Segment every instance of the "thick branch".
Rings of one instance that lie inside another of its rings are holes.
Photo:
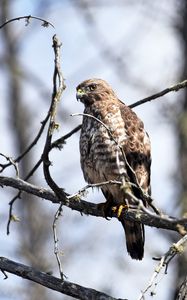
[[[93,216],[99,217],[103,217],[103,212],[101,208],[96,204],[82,200],[78,199],[77,196],[72,198],[68,199],[68,195],[62,189],[60,200],[55,196],[55,193],[50,190],[40,187],[34,185],[26,182],[22,180],[8,177],[4,177],[0,176],[0,185],[12,187],[17,189],[37,196],[43,199],[49,200],[54,203],[58,203],[62,202],[66,206],[81,213]],[[123,212],[123,217],[128,220],[137,221],[149,226],[159,228],[180,232],[187,230],[187,218],[179,219],[173,218],[166,216],[159,216],[152,213],[148,213],[148,212],[135,209],[129,209]],[[116,214],[113,212],[111,216],[117,218]]]
[[[60,279],[42,272],[36,270],[30,267],[13,261],[3,257],[0,257],[0,269],[4,272],[8,272],[16,275],[23,278],[30,280],[48,288],[56,291],[66,295],[74,297],[76,299],[88,300],[92,299],[101,300],[103,299],[108,300],[117,300],[117,299],[110,296],[101,292],[97,291],[93,289],[84,287],[74,283],[72,283],[68,281],[63,281]]]

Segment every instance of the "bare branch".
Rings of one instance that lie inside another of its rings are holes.
[[[36,186],[32,184],[26,182],[20,179],[13,178],[0,176],[0,186],[8,186],[37,196],[43,199],[49,200],[54,203],[61,203],[66,206],[81,213],[88,215],[99,217],[104,217],[102,209],[96,204],[82,200],[82,199],[77,200],[77,197],[71,198],[70,195],[61,190],[61,194],[59,199],[51,190]],[[127,220],[140,222],[146,225],[153,227],[171,230],[181,233],[187,231],[187,218],[175,219],[177,218],[170,217],[166,215],[159,216],[150,212],[149,215],[146,211],[142,211],[139,209],[130,209],[124,210],[123,214],[123,218]],[[117,218],[117,214],[111,210],[111,214],[107,217],[113,217]]]
[[[69,200],[73,198],[77,197],[78,199],[85,194],[86,190],[90,188],[99,187],[97,188],[104,186],[104,185],[113,184],[122,185],[122,182],[120,181],[114,180],[110,180],[108,181],[92,184],[87,184],[86,186],[82,188],[76,193],[66,197],[69,199]]]
[[[54,148],[61,148],[63,143],[65,143],[65,141],[81,128],[81,125],[79,125],[69,132],[60,138],[55,141],[51,144],[51,150]],[[10,225],[12,220],[13,212],[13,206],[15,201],[21,197],[21,191],[19,191],[12,199],[9,203],[9,216],[7,224],[7,236],[10,232]],[[34,166],[29,172],[24,179],[25,181],[29,179],[35,172],[41,164],[43,161],[43,159],[41,157],[36,164]],[[24,155],[29,151],[29,147],[31,147],[32,143],[34,143],[34,141],[33,141],[30,145],[22,155]],[[39,136],[41,130],[43,131],[42,127],[41,127],[38,134],[34,140],[38,140]],[[22,157],[20,156],[14,161],[18,161],[17,160]],[[45,120],[46,123],[48,119],[48,118],[46,116]],[[48,115],[49,117],[49,114]],[[43,122],[45,121],[42,122],[44,124]],[[7,165],[8,167],[8,164]]]
[[[21,191],[19,191],[12,199],[9,203],[9,214],[7,224],[7,235],[11,234],[10,233],[10,226],[11,222],[14,218],[13,217],[13,206],[16,200],[21,197]]]
[[[51,150],[54,148],[61,148],[62,146],[62,144],[64,144],[66,140],[79,130],[80,130],[81,126],[82,125],[78,125],[78,126],[60,138],[55,141],[51,144]],[[12,199],[9,203],[9,216],[7,224],[7,234],[11,233],[10,232],[10,226],[13,214],[13,205],[16,200],[21,197],[21,191],[19,191]],[[30,145],[15,161],[15,162],[21,159],[29,151],[29,147],[31,149],[34,144],[36,143],[40,136],[40,132],[43,131],[43,127],[41,127],[38,134],[31,144]],[[41,157],[36,164],[34,166],[29,172],[24,179],[25,181],[29,179],[35,172],[41,164],[43,161],[43,159]],[[47,122],[49,115],[49,113],[43,122],[42,121],[43,125],[42,126]],[[10,165],[10,163],[6,165],[6,166]]]
[[[128,106],[131,108],[133,108],[137,106],[141,105],[145,103],[153,100],[163,96],[168,93],[171,92],[175,91],[176,93],[179,90],[187,87],[187,80],[185,80],[172,86],[163,90],[162,91],[145,98],[134,103]]]
[[[7,163],[6,166],[10,165],[14,166],[16,172],[16,176],[19,177],[19,170],[17,162],[11,157],[4,155],[6,154],[0,153],[0,156],[4,157],[4,159],[5,157],[7,161],[9,161],[8,165]],[[1,169],[2,168],[0,172],[2,172],[3,168],[4,170],[4,165],[2,164],[0,164]]]
[[[58,240],[57,232],[56,228],[57,222],[59,218],[60,217],[62,212],[62,208],[63,204],[61,203],[56,213],[55,214],[53,224],[53,230],[54,246],[54,253],[56,257],[57,262],[59,269],[60,276],[62,280],[64,280],[64,276],[65,278],[62,268],[62,266],[59,255]]]
[[[0,271],[1,269],[4,275],[5,273],[6,272],[11,273],[23,278],[27,279],[33,282],[35,282],[43,286],[61,293],[76,298],[74,299],[88,300],[92,299],[99,300],[105,299],[106,300],[126,300],[124,299],[118,299],[96,290],[89,288],[84,287],[74,283],[67,281],[63,281],[60,279],[43,272],[35,270],[34,268],[15,262],[4,257],[0,257]]]
[[[64,81],[64,80],[61,69],[60,62],[60,48],[62,44],[61,44],[56,35],[54,35],[53,38],[53,47],[55,55],[55,62],[53,80],[53,91],[51,103],[50,114],[49,125],[45,144],[42,156],[43,162],[43,168],[44,174],[46,181],[52,190],[58,195],[60,195],[62,191],[61,190],[59,186],[55,183],[51,176],[49,169],[51,163],[49,159],[49,153],[51,149],[52,139],[53,133],[57,126],[56,121],[57,104],[58,104],[61,98],[63,92],[66,87]]]
[[[8,24],[12,22],[22,20],[20,19],[25,19],[26,23],[26,26],[28,26],[30,22],[31,19],[35,19],[41,21],[42,21],[42,26],[44,27],[48,27],[49,25],[53,27],[54,28],[55,28],[53,24],[46,20],[39,17],[28,15],[29,16],[24,16],[18,17],[8,20],[4,23],[1,26],[0,24],[0,29],[1,29]]]
[[[36,145],[43,132],[46,125],[49,119],[50,115],[50,111],[49,111],[45,118],[41,123],[41,126],[36,136],[27,148],[14,160],[16,162],[14,163],[20,162],[23,157]],[[0,165],[1,167],[0,173],[6,168],[10,166],[11,165],[10,161],[9,163],[2,165]],[[32,174],[34,173],[33,171]]]
[[[11,217],[13,217],[13,206],[16,200],[20,198],[21,198],[22,191],[19,191],[11,200],[9,203],[9,215],[7,223],[7,235],[11,234],[10,233],[10,226],[12,219],[15,219]],[[30,171],[24,179],[24,180],[28,180],[34,173],[40,165],[42,163],[42,159],[40,159]]]
[[[153,288],[153,292],[152,290],[151,295],[155,294],[155,288],[157,287],[158,283],[158,276],[161,275],[161,271],[164,269],[165,269],[164,274],[168,274],[167,273],[168,266],[170,262],[177,254],[182,254],[180,253],[184,252],[184,247],[187,241],[187,235],[186,235],[180,239],[177,243],[172,244],[172,245],[169,249],[161,258],[159,263],[156,267],[152,276],[147,286],[142,292],[138,299],[138,300],[142,300],[145,299],[144,297],[148,290],[149,290],[152,288]]]
[[[77,132],[81,129],[82,125],[79,125],[76,127],[68,133],[55,141],[51,144],[51,149],[56,148],[61,148],[65,141],[67,139],[73,135],[73,134]]]

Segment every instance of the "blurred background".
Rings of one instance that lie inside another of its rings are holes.
[[[52,36],[56,33],[62,42],[62,69],[67,85],[60,104],[57,119],[60,127],[53,138],[59,138],[81,123],[81,117],[71,117],[70,114],[84,111],[82,104],[77,102],[75,96],[75,88],[83,80],[94,77],[104,79],[109,82],[118,95],[126,104],[130,104],[187,78],[187,4],[185,0],[155,1],[143,0],[139,1],[129,0],[29,0],[0,0],[0,24],[14,17],[30,15],[41,17],[53,23],[56,29],[42,27],[39,21],[31,20],[29,26],[25,26],[24,20],[13,22],[0,30],[0,121],[1,153],[16,158],[35,137],[48,111],[51,99],[54,58],[52,46]],[[171,244],[179,239],[179,235],[167,231],[146,227],[145,258],[140,262],[134,261],[127,255],[123,230],[117,220],[110,221],[83,215],[64,207],[63,215],[58,222],[59,247],[62,254],[61,259],[64,272],[70,281],[108,293],[117,298],[137,299],[140,292],[147,284],[157,263],[151,257],[163,255],[167,251]],[[171,93],[155,101],[144,104],[134,109],[143,121],[152,141],[152,193],[156,205],[166,213],[175,217],[185,215],[187,203],[187,94],[185,89],[175,93]],[[16,190],[4,188],[0,190],[1,195],[0,208],[0,255],[31,266],[44,272],[52,271],[55,276],[59,276],[57,264],[53,251],[53,242],[52,223],[58,206],[25,194],[14,203],[14,213],[21,221],[11,223],[10,234],[6,234],[9,207],[8,203],[16,194]],[[61,151],[53,150],[50,157],[53,164],[51,170],[54,180],[69,193],[75,193],[85,185],[79,162],[79,131],[68,140]],[[73,299],[10,274],[6,281],[0,273],[0,300],[24,300]],[[165,300],[175,299],[176,288],[186,275],[187,257],[186,253],[171,262],[167,274],[158,285],[154,299]],[[40,157],[44,145],[46,131],[30,153],[19,164],[20,175],[23,179]],[[41,167],[28,182],[47,188]],[[97,191],[90,191],[86,199],[98,203],[104,200],[102,195]],[[2,175],[15,176],[15,170],[10,166]],[[6,163],[5,159],[0,156],[0,163]],[[148,292],[145,299],[152,299]]]

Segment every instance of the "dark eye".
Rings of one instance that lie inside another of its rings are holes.
[[[96,84],[90,84],[89,86],[89,90],[92,91],[94,91],[96,88]]]

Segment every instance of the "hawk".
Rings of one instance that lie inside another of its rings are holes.
[[[121,205],[138,205],[133,199],[133,195],[140,198],[139,191],[141,190],[137,188],[137,183],[146,194],[150,194],[150,169],[151,161],[149,137],[144,128],[143,123],[131,109],[121,101],[118,98],[113,90],[107,82],[101,79],[90,79],[84,81],[78,85],[76,97],[84,104],[83,123],[80,138],[80,150],[81,166],[85,180],[91,184],[100,183],[113,180],[123,181],[129,188],[131,193],[127,193],[119,184],[107,184],[100,186],[106,200],[104,208],[106,214],[113,206],[118,207]],[[133,221],[125,220],[119,217],[125,231],[127,251],[133,259],[142,260],[144,253],[144,228],[143,224]]]

